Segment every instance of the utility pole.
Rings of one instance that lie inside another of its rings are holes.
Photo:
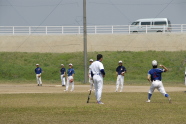
[[[84,33],[83,31],[84,37],[84,83],[87,83],[87,77],[88,73],[87,68],[87,31],[86,16],[86,0],[83,0],[83,25]]]

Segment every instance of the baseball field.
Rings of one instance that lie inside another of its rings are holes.
[[[186,122],[185,114],[186,114],[185,104],[186,98],[185,87],[165,87],[166,90],[170,95],[172,99],[171,105],[166,98],[156,91],[153,95],[151,103],[146,103],[147,93],[149,86],[125,86],[124,92],[115,92],[115,85],[104,85],[102,100],[105,104],[101,105],[97,104],[95,99],[94,92],[91,94],[90,103],[86,103],[87,98],[88,94],[89,85],[75,85],[75,92],[63,92],[64,88],[60,85],[53,85],[47,84],[38,87],[36,84],[1,84],[0,87],[1,91],[0,92],[0,106],[0,123],[3,124],[58,124],[62,123],[83,124],[93,123],[104,124],[108,123],[111,124],[121,124],[125,123],[130,124],[136,124],[140,123],[147,124],[151,123],[152,124],[158,123],[169,124],[181,124]]]
[[[1,60],[0,71],[0,124],[59,124],[63,123],[76,124],[87,124],[91,123],[106,124],[121,124],[125,123],[130,124],[152,124],[156,123],[171,124],[181,124],[186,122],[186,111],[185,107],[186,101],[185,93],[186,89],[184,83],[185,59],[186,51],[172,52],[158,51],[136,52],[119,51],[117,52],[101,52],[104,56],[103,64],[104,64],[106,72],[106,76],[104,80],[104,87],[102,97],[102,101],[106,104],[102,105],[97,104],[95,99],[94,92],[91,94],[90,103],[86,103],[88,95],[89,84],[83,84],[83,57],[82,53],[65,53],[61,54],[57,53],[24,53],[0,52]],[[151,62],[154,58],[160,63],[165,65],[169,70],[169,72],[163,74],[163,81],[165,89],[172,99],[171,105],[166,98],[156,91],[153,95],[150,103],[146,103],[147,95],[150,85],[146,79],[147,72],[151,67]],[[64,92],[64,87],[61,86],[59,75],[60,63],[67,65],[69,63],[73,63],[76,74],[75,75],[75,88],[74,92]],[[127,73],[125,76],[125,86],[123,92],[115,92],[115,82],[116,78],[115,74],[115,70],[118,60],[124,61],[124,65],[127,69]],[[43,85],[42,87],[36,85],[34,70],[36,62],[40,64],[44,71],[42,75]],[[88,53],[88,57],[94,59],[97,52]]]

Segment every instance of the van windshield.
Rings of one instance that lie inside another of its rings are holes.
[[[139,22],[134,22],[130,25],[139,25]]]

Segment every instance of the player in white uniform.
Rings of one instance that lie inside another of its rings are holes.
[[[93,63],[93,59],[90,59],[89,62],[90,62],[88,74],[90,86],[90,90],[87,91],[93,90],[91,91],[95,90],[93,89],[94,85],[93,80],[91,76],[91,72],[90,68],[92,63]]]
[[[148,75],[147,78],[150,83],[152,83],[148,93],[148,100],[145,102],[150,102],[150,101],[152,94],[156,88],[159,92],[163,93],[161,94],[168,98],[169,102],[170,103],[171,103],[171,99],[170,97],[166,92],[163,85],[162,80],[161,73],[168,71],[168,69],[163,65],[158,65],[164,69],[158,68],[157,69],[158,64],[156,60],[154,60],[153,59],[152,64],[153,69],[151,69],[148,71]]]
[[[92,63],[90,68],[91,72],[91,76],[93,79],[94,84],[95,88],[95,96],[98,104],[103,104],[105,103],[101,102],[102,91],[103,87],[103,78],[105,77],[105,73],[103,64],[101,63],[103,59],[103,56],[100,54],[98,54],[97,57],[97,61],[95,61]]]
[[[124,83],[124,74],[126,73],[126,69],[123,65],[122,67],[122,62],[121,59],[118,63],[119,66],[116,68],[116,73],[117,77],[116,84],[116,91],[114,92],[118,92],[119,85],[120,87],[121,85],[120,89],[120,92],[122,92]]]

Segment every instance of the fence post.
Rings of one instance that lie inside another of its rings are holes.
[[[147,24],[146,26],[146,35],[147,33]]]
[[[112,27],[112,35],[113,33],[113,25]]]
[[[80,34],[80,26],[78,26],[78,34]]]
[[[46,27],[46,35],[47,33],[47,25]]]
[[[130,35],[130,24],[128,27],[129,33]]]
[[[164,24],[163,33],[165,33],[165,26]]]
[[[13,27],[13,36],[14,34],[14,25]]]
[[[31,27],[29,25],[29,32],[28,32],[30,36],[31,32]]]
[[[64,33],[63,29],[64,30],[62,25],[62,34]]]
[[[181,24],[181,34],[183,31],[183,24]]]
[[[95,35],[97,32],[97,27],[95,25]]]

